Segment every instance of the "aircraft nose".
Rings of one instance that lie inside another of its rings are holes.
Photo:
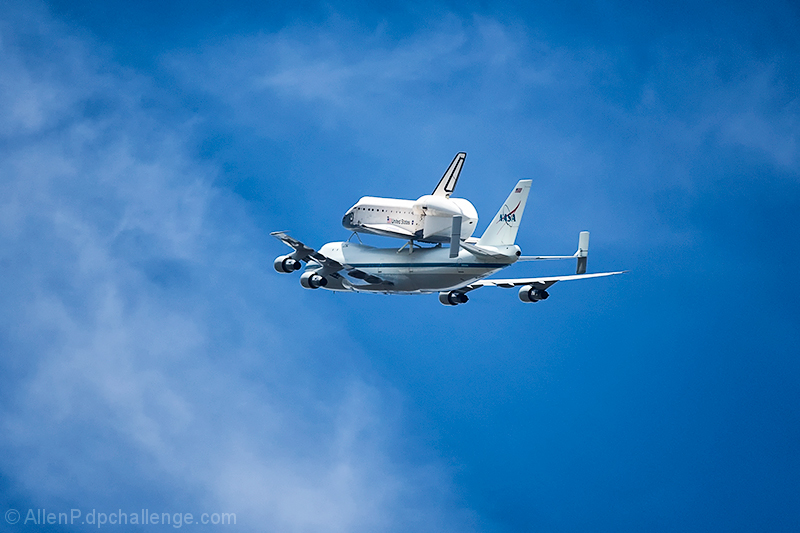
[[[352,228],[353,219],[354,215],[352,212],[347,212],[344,216],[342,220],[342,224],[345,228],[349,229]]]

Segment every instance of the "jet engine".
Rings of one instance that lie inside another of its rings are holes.
[[[323,276],[320,275],[313,271],[306,271],[301,275],[300,282],[303,287],[309,289],[315,289],[326,286],[328,284],[328,280]]]
[[[466,303],[468,299],[467,295],[462,292],[456,291],[451,291],[449,292],[439,292],[439,298],[440,302],[444,305],[450,306],[454,306],[460,304]]]
[[[536,288],[530,285],[525,285],[520,288],[519,293],[519,297],[521,301],[530,303],[531,302],[536,302],[547,299],[549,297],[549,293],[545,290]]]
[[[302,268],[301,262],[295,259],[289,255],[277,257],[274,262],[274,267],[277,272],[282,273],[291,273],[298,270]]]

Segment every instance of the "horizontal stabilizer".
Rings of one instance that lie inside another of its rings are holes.
[[[518,258],[518,261],[529,261],[550,260],[577,259],[577,265],[576,274],[585,274],[587,265],[588,251],[589,235],[589,231],[582,231],[579,236],[579,242],[577,251],[573,255],[565,256],[522,256]]]
[[[464,241],[463,240],[460,244],[461,247],[467,250],[474,255],[482,257],[499,259],[502,258],[506,258],[509,256],[492,251]]]
[[[551,260],[575,259],[575,255],[571,255],[567,256],[520,256],[517,261],[528,261]]]

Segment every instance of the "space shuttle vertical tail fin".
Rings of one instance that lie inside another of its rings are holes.
[[[434,196],[442,196],[449,198],[455,188],[466,157],[466,152],[459,152],[455,157],[451,163],[432,194]]]
[[[578,249],[574,255],[577,259],[576,275],[585,274],[587,267],[588,256],[589,236],[590,235],[588,231],[582,231],[579,235],[579,240]]]
[[[477,246],[508,245],[514,244],[530,190],[532,180],[520,180],[516,185],[507,199],[486,230],[480,238]]]

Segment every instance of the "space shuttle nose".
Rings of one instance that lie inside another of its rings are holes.
[[[342,220],[342,225],[346,228],[351,230],[353,226],[352,226],[354,215],[352,212],[347,212],[349,213],[346,213]]]

